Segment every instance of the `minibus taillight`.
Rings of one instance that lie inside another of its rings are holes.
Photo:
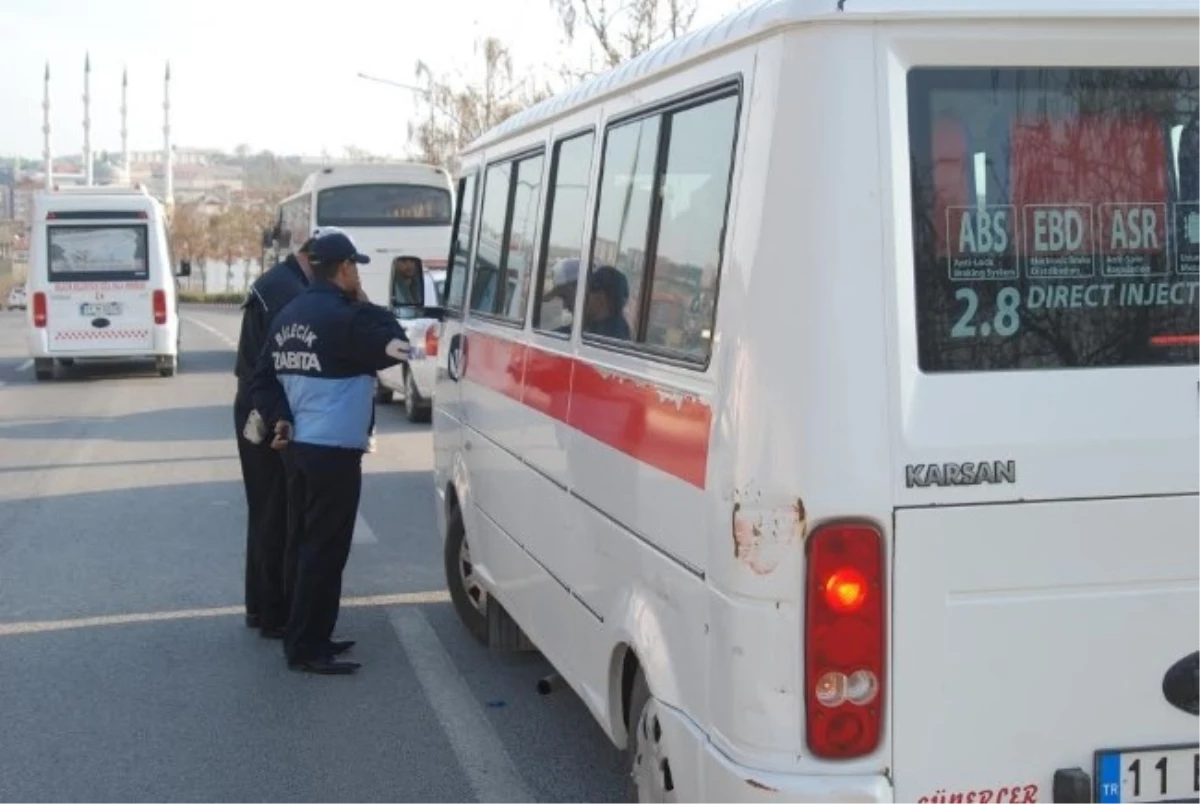
[[[805,644],[806,724],[809,749],[820,758],[843,759],[864,756],[879,746],[884,698],[885,612],[883,544],[880,532],[870,525],[858,523],[832,523],[816,529],[807,541]]]
[[[161,325],[167,323],[167,307],[165,293],[163,290],[159,289],[153,292],[153,308],[155,324]]]
[[[46,296],[44,292],[37,292],[33,294],[32,307],[33,322],[35,327],[40,328],[46,327],[48,322],[47,301]]]
[[[439,339],[437,328],[436,326],[430,326],[425,330],[424,349],[426,355],[432,357],[437,355]]]

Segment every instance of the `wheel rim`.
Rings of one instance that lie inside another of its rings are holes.
[[[487,594],[481,583],[471,560],[469,545],[464,536],[459,553],[459,574],[462,587],[473,607],[482,614],[486,614]]]
[[[633,759],[632,773],[637,792],[637,800],[645,802],[672,802],[676,800],[670,766],[656,702],[652,698],[647,701],[637,725],[636,752]]]

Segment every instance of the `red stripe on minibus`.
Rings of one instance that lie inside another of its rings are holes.
[[[702,399],[618,372],[600,369],[582,360],[476,332],[470,332],[464,378],[517,401],[627,455],[701,489],[705,488],[712,415],[711,407]]]

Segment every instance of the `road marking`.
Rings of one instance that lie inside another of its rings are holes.
[[[18,366],[16,370],[19,371],[25,371],[32,367],[35,362],[31,359],[27,359]]]
[[[182,316],[183,320],[188,322],[205,330],[216,337],[227,345],[236,349],[237,345],[235,341],[216,328],[192,316]]]
[[[95,616],[57,620],[16,622],[0,622],[0,637],[109,626],[191,619],[202,619],[241,615],[245,612],[244,605]],[[343,598],[341,607],[351,608],[368,607],[389,607],[450,602],[449,592],[443,590]]]
[[[461,768],[465,773],[477,800],[481,802],[526,802],[535,800],[524,784],[507,751],[424,615],[414,609],[392,609],[389,618],[427,700],[436,712]]]
[[[378,539],[372,529],[359,512],[356,518],[352,543],[357,544],[378,544]]]

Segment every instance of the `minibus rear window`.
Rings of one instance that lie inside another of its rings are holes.
[[[432,186],[400,184],[369,184],[337,187],[319,191],[317,202],[317,222],[319,226],[364,227],[420,226],[449,226],[451,222],[451,196],[447,190]]]
[[[147,230],[146,225],[98,225],[90,226],[48,225],[49,280],[53,282],[122,281],[143,281],[148,279]]]
[[[982,371],[1195,364],[1199,359],[1200,186],[1197,175],[1198,69],[920,68],[908,75],[916,315],[920,370],[927,372]]]

